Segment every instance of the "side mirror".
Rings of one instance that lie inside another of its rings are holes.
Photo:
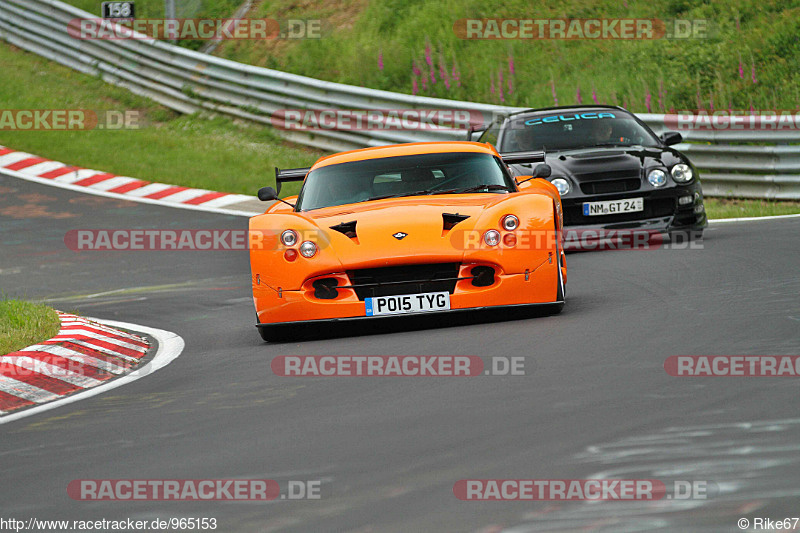
[[[272,187],[267,186],[260,189],[257,194],[258,199],[262,201],[278,201],[283,203],[295,209],[296,205],[291,203],[279,198],[276,190]]]
[[[546,164],[538,164],[534,169],[532,175],[528,176],[521,177],[522,179],[517,178],[517,183],[518,185],[526,182],[532,179],[539,178],[548,178],[551,174],[552,170],[550,166]]]
[[[680,143],[683,139],[681,133],[673,131],[665,131],[660,137],[660,138],[664,145],[670,146],[676,144]]]
[[[278,194],[276,190],[272,187],[267,186],[260,189],[259,190],[257,195],[259,200],[264,201],[271,201],[278,200]]]
[[[551,167],[546,164],[538,164],[534,170],[533,176],[537,178],[546,178],[550,176],[552,171]]]

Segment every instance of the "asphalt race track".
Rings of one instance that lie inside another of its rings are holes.
[[[247,218],[154,206],[81,194],[0,176],[0,288],[11,297],[46,298],[59,310],[166,329],[184,337],[187,347],[176,361],[154,374],[102,395],[0,426],[0,505],[4,517],[78,520],[215,517],[222,532],[299,531],[409,532],[414,531],[736,531],[740,516],[793,517],[800,511],[800,378],[680,378],[667,376],[662,364],[671,355],[800,355],[800,218],[711,225],[701,249],[570,253],[568,299],[562,315],[500,320],[496,313],[436,321],[394,321],[384,329],[368,324],[314,334],[310,341],[263,344],[255,328],[247,251],[72,252],[63,244],[66,230],[83,228],[246,229]],[[604,477],[711,481],[718,490],[709,500],[642,502],[463,502],[455,498],[452,485],[459,479],[582,479]],[[258,502],[87,502],[70,500],[65,487],[75,479],[217,479],[250,478],[322,480],[321,500]],[[524,357],[526,375],[461,378],[289,378],[274,376],[269,362],[278,355],[466,355]]]

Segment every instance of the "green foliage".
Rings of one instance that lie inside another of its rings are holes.
[[[0,356],[46,340],[56,335],[60,327],[60,321],[56,312],[47,306],[23,301],[0,298]]]
[[[328,29],[323,38],[277,42],[226,41],[217,53],[231,59],[333,81],[411,94],[414,62],[428,74],[425,88],[417,75],[418,95],[534,107],[554,105],[553,84],[559,104],[577,104],[578,88],[584,103],[593,102],[592,90],[600,103],[625,104],[633,111],[646,112],[646,95],[650,92],[652,112],[680,109],[713,108],[796,108],[800,102],[800,7],[790,1],[733,0],[725,3],[678,0],[645,3],[598,0],[553,3],[522,1],[444,0],[436,2],[395,0],[349,1],[333,4],[319,2],[299,3],[288,0],[266,0],[250,16],[281,18],[321,18]],[[702,21],[709,28],[705,38],[640,40],[465,40],[457,37],[452,27],[459,18],[628,18]],[[451,79],[455,65],[461,84],[452,80],[448,89],[440,78],[440,62]],[[436,82],[430,83],[430,69],[425,60],[428,45]],[[500,73],[503,77],[502,101],[498,87]],[[378,54],[382,54],[384,70],[378,68]],[[515,74],[509,72],[509,58],[514,62]],[[744,76],[738,75],[740,58]],[[751,80],[755,68],[756,84]]]
[[[308,166],[325,153],[286,143],[269,128],[237,123],[223,117],[212,118],[181,115],[123,89],[105,83],[100,79],[82,74],[0,42],[0,64],[15,75],[5,77],[0,87],[0,100],[7,109],[80,109],[93,110],[101,114],[105,111],[135,111],[139,113],[139,129],[72,131],[0,131],[0,145],[75,165],[142,179],[221,191],[253,194],[262,186],[274,183],[274,166],[289,168]]]

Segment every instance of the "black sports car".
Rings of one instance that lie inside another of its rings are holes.
[[[487,128],[480,137],[480,142],[490,142],[503,154],[545,149],[546,163],[553,169],[549,179],[561,193],[565,225],[597,230],[626,230],[639,229],[672,234],[679,232],[697,238],[708,224],[698,172],[687,157],[670,146],[682,141],[681,133],[669,131],[658,137],[645,123],[621,107],[599,106],[571,106],[521,111],[501,118]],[[531,164],[517,164],[510,167],[519,176],[531,175]]]

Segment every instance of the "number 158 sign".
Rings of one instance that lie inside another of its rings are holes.
[[[133,1],[109,1],[105,2],[102,2],[102,17],[108,19],[131,19],[135,18],[135,7]]]

